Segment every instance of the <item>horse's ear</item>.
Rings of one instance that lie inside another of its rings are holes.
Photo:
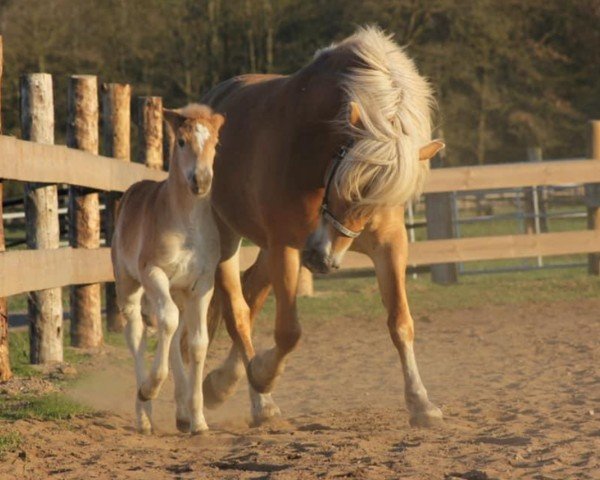
[[[358,104],[355,102],[351,101],[349,104],[349,123],[355,127],[359,127],[362,123],[360,117],[360,110]]]
[[[225,117],[220,114],[216,113],[212,115],[211,120],[212,124],[218,133],[219,131],[225,122]]]
[[[419,149],[419,160],[429,160],[445,147],[445,144],[440,140],[437,139],[432,141],[428,144],[423,147]]]
[[[176,134],[179,128],[185,119],[177,110],[168,109],[164,107],[162,111],[163,113],[163,118],[167,123],[171,129],[174,134]]]

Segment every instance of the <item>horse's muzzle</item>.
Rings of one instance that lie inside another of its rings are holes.
[[[313,249],[306,249],[302,251],[302,264],[313,273],[327,274],[339,268],[338,264],[332,260],[330,256],[322,254],[319,250]]]

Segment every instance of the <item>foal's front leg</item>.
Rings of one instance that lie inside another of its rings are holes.
[[[213,276],[211,275],[198,281],[194,289],[191,293],[184,309],[184,319],[188,333],[188,344],[190,365],[188,403],[188,410],[190,414],[190,433],[195,434],[208,430],[203,411],[203,391],[202,386],[204,365],[209,342],[207,324],[208,309],[213,292]]]
[[[155,266],[147,266],[144,271],[142,277],[142,284],[148,298],[152,303],[158,318],[158,342],[155,356],[150,373],[139,389],[138,396],[141,401],[145,401],[156,398],[168,374],[168,366],[169,352],[173,336],[178,326],[179,320],[179,311],[171,296],[169,279],[163,270]]]
[[[125,336],[128,346],[132,354],[134,359],[136,378],[136,386],[139,389],[147,375],[144,356],[146,348],[146,330],[142,319],[141,308],[141,299],[143,291],[138,283],[125,275],[118,276],[116,285],[118,302],[120,309],[126,319]],[[151,402],[141,402],[136,394],[136,430],[140,433],[149,434],[152,430],[152,425],[151,421],[152,413],[152,407]]]

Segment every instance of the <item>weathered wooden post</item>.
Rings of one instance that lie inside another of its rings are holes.
[[[600,230],[600,184],[588,184],[586,187],[586,198],[588,217],[588,228],[598,230]],[[596,161],[600,161],[600,120],[594,120],[590,122],[590,158]],[[588,254],[588,272],[593,275],[600,275],[600,252]]]
[[[4,382],[8,380],[12,377],[12,371],[10,365],[8,333],[8,315],[6,298],[0,296],[0,382]],[[3,221],[3,208],[2,204],[3,198],[3,186],[2,179],[0,179],[0,254],[5,251],[5,241]],[[2,118],[1,111],[2,99],[1,94],[3,67],[3,40],[0,34],[0,136],[2,133]]]
[[[454,238],[456,236],[454,220],[453,195],[451,192],[442,192],[425,194],[426,206],[427,236],[429,240]],[[441,284],[449,284],[456,283],[458,279],[458,273],[456,264],[452,263],[431,265],[431,273],[433,282]],[[445,150],[441,150],[431,161],[431,168],[439,168],[443,166],[445,157]]]
[[[138,162],[142,163],[151,168],[160,170],[164,170],[163,157],[163,128],[162,97],[139,97],[137,117],[138,125]]]
[[[312,273],[305,267],[301,265],[300,272],[298,282],[297,292],[297,296],[304,297],[310,297],[314,295],[314,291],[313,278]]]
[[[85,75],[76,75],[69,78],[68,105],[67,146],[98,154],[98,103],[97,80],[95,76]],[[103,336],[101,318],[101,305],[100,284],[89,284],[71,286],[71,342],[73,346],[85,348],[99,347],[102,343]],[[81,187],[73,186],[69,188],[70,243],[72,247],[93,249],[100,247],[100,228],[99,195]]]
[[[61,288],[53,288],[29,293],[28,306],[30,333],[30,363],[39,364],[63,361],[63,313]],[[54,119],[53,84],[51,75],[43,73],[22,75],[20,84],[21,106],[21,121],[22,139],[45,144],[54,144]],[[26,236],[28,249],[59,249],[60,231],[59,226],[57,186],[38,183],[26,183],[25,189]]]
[[[102,127],[103,149],[104,155],[120,159],[124,161],[130,161],[130,109],[131,87],[126,84],[111,83],[102,85]],[[110,332],[121,332],[125,325],[125,321],[117,306],[115,285],[113,281],[105,285],[105,297],[107,328]],[[104,197],[106,206],[105,227],[107,246],[110,246],[114,230],[116,209],[118,196],[115,192],[107,192]]]

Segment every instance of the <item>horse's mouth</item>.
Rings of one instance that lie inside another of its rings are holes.
[[[302,251],[302,264],[307,268],[313,273],[328,274],[333,270],[337,268],[332,261],[328,256],[323,256],[319,251],[312,249],[306,249]]]

